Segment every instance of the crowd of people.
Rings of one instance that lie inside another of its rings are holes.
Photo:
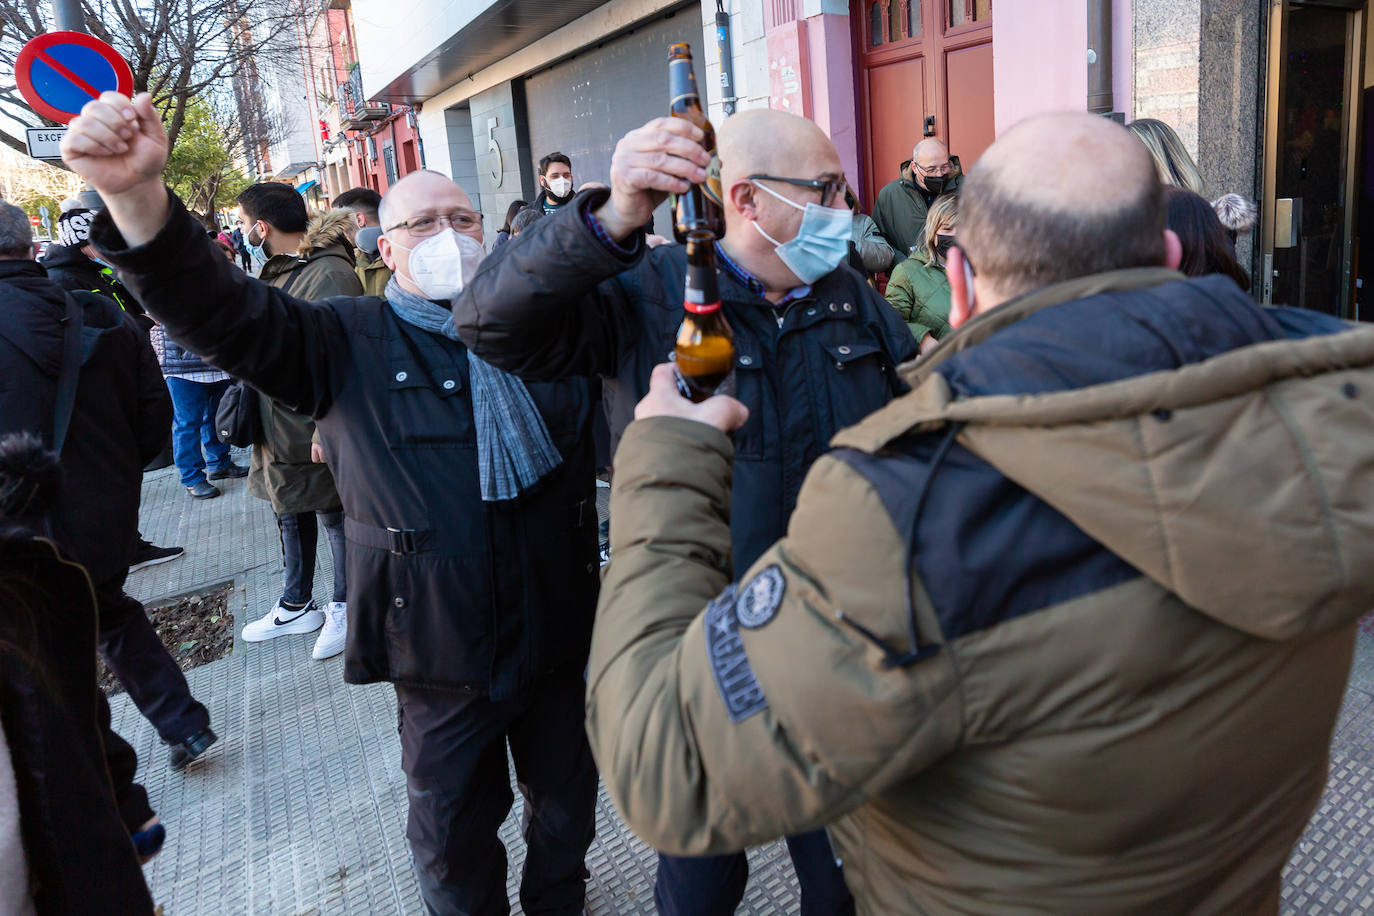
[[[71,284],[34,262],[23,212],[0,204],[0,274],[11,317],[0,331],[0,588],[16,610],[0,628],[0,815],[0,846],[27,854],[0,867],[3,890],[60,913],[99,877],[130,912],[151,909],[137,866],[165,841],[89,664],[97,646],[184,768],[217,739],[123,579],[145,545],[136,531],[140,473],[168,444],[190,498],[219,496],[214,480],[243,476],[277,516],[285,573],[280,600],[242,630],[247,642],[318,631],[313,657],[342,655],[346,682],[393,684],[409,806],[406,834],[430,913],[508,913],[502,822],[512,806],[507,748],[526,808],[520,901],[526,913],[583,913],[599,774],[628,825],[659,852],[653,899],[659,913],[725,916],[744,899],[748,846],[786,837],[806,914],[1047,911],[1276,911],[1280,871],[1319,797],[1359,616],[1374,607],[1374,568],[1356,560],[1374,546],[1374,333],[1315,312],[1256,305],[1234,251],[1255,210],[1235,195],[1208,202],[1198,168],[1166,125],[1069,114],[1034,118],[1004,133],[968,173],[938,138],[923,138],[864,215],[832,141],[810,120],[774,110],[741,111],[720,125],[715,163],[692,122],[658,118],[618,142],[607,183],[574,184],[572,160],[556,151],[539,161],[537,198],[512,204],[491,240],[468,194],[447,176],[420,170],[378,193],[356,188],[313,217],[293,187],[262,182],[239,196],[240,225],[207,231],[161,182],[167,139],[149,99],[106,93],[70,125],[62,154],[104,201],[56,260],[86,271]],[[734,391],[696,404],[679,395],[667,357],[680,321],[686,249],[652,233],[655,208],[706,179],[718,167],[726,233],[716,244],[722,304],[734,334]],[[79,854],[61,854],[66,801],[43,788],[56,780],[87,801]],[[251,467],[237,466],[218,435],[227,404],[250,432]],[[331,601],[314,606],[314,566],[321,526],[334,559]],[[613,527],[597,531],[596,475],[611,478]],[[1029,166],[1051,144],[1065,152],[1050,174]],[[56,628],[85,627],[95,641],[60,640]]]

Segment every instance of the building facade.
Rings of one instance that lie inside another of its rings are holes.
[[[1374,240],[1374,164],[1365,160],[1365,50],[1372,40],[1363,0],[689,0],[464,0],[354,0],[363,97],[412,107],[427,166],[450,175],[468,190],[493,230],[512,201],[536,195],[535,162],[555,149],[572,157],[575,183],[606,180],[614,144],[625,132],[666,111],[666,50],[673,41],[692,43],[699,82],[714,121],[735,109],[769,106],[809,116],[828,132],[840,152],[848,178],[868,206],[923,136],[941,137],[970,171],[995,136],[1023,118],[1050,110],[1090,110],[1125,121],[1152,116],[1173,125],[1199,165],[1210,198],[1233,192],[1260,204],[1262,219],[1254,232],[1240,236],[1236,248],[1263,301],[1288,302],[1359,318],[1363,288],[1359,255],[1362,219]],[[717,18],[729,24],[724,43],[718,42]]]

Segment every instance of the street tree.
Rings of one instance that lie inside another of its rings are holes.
[[[8,148],[0,147],[0,198],[21,208],[30,216],[39,216],[41,207],[48,208],[50,219],[56,220],[62,200],[77,197],[84,183],[71,172],[28,157]]]
[[[186,123],[193,100],[221,91],[226,92],[239,80],[275,58],[299,60],[301,0],[81,0],[87,31],[117,48],[131,65],[135,92],[150,91],[159,109],[165,112],[170,142],[174,147]],[[13,76],[18,50],[30,39],[51,29],[49,15],[53,5],[35,0],[5,0],[0,3],[0,114],[27,126],[44,126],[48,122],[36,115],[18,93]],[[23,147],[8,131],[0,131],[11,146]]]
[[[216,224],[214,214],[220,209],[231,206],[238,194],[251,183],[239,166],[244,140],[244,124],[228,101],[222,98],[194,98],[187,106],[177,144],[172,148],[164,176],[167,183],[193,213],[210,227]]]

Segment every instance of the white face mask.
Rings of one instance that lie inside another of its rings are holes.
[[[566,198],[570,193],[572,189],[572,182],[570,178],[559,177],[561,178],[547,179],[547,184],[549,189],[554,196],[558,198]]]
[[[409,265],[410,276],[400,275],[415,285],[423,295],[432,300],[444,301],[453,299],[461,292],[467,279],[471,278],[485,255],[484,247],[470,236],[460,234],[445,226],[438,234],[424,239],[412,249],[393,241],[394,246],[410,252]]]

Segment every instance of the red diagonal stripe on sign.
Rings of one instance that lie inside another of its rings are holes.
[[[38,50],[35,56],[54,69],[62,76],[71,82],[79,89],[94,99],[99,97],[100,92],[53,57],[45,50]]]

